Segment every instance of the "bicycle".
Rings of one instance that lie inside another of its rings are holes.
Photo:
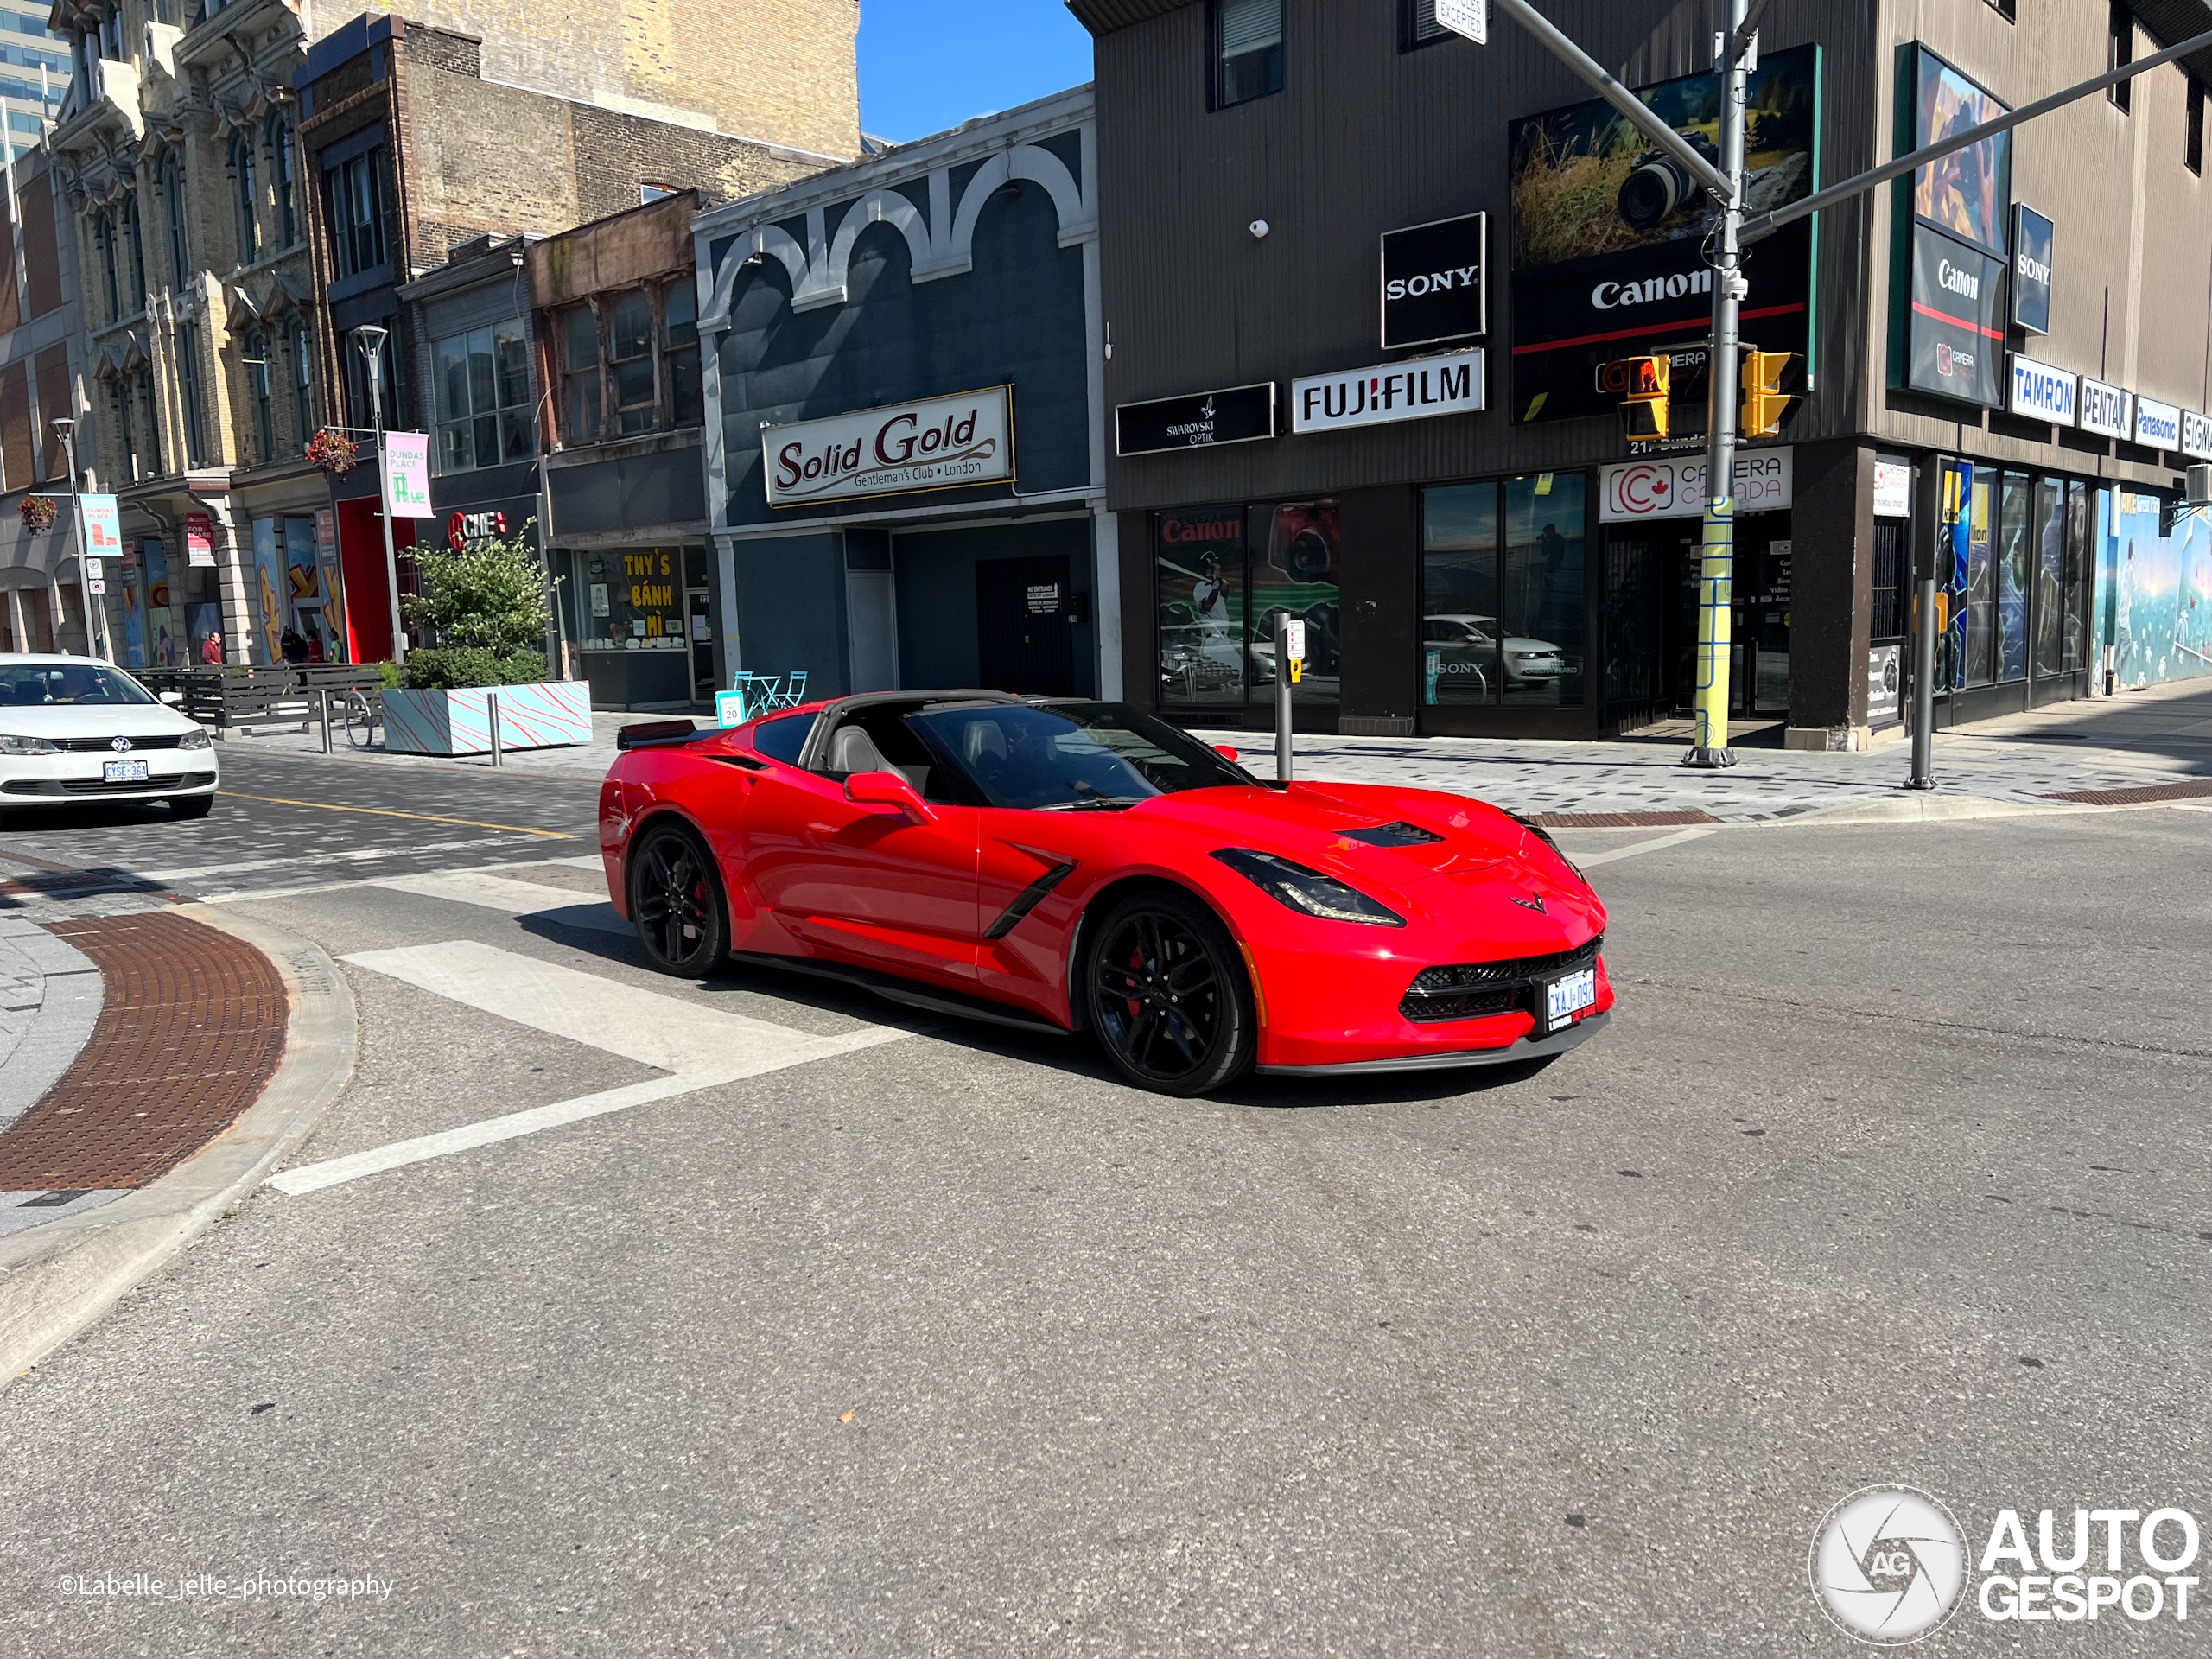
[[[376,727],[382,721],[381,696],[379,692],[361,688],[349,688],[346,694],[345,721],[348,741],[357,750],[374,747]]]

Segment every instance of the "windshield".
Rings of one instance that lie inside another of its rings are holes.
[[[1255,786],[1256,780],[1203,744],[1161,721],[1116,703],[1068,703],[1046,707],[1011,704],[941,708],[909,715],[906,723],[923,735],[944,762],[965,775],[990,805],[1014,809],[1065,810],[1128,805],[1154,796],[1201,788]]]
[[[65,705],[146,705],[157,701],[130,677],[102,666],[89,664],[0,666],[0,708]]]

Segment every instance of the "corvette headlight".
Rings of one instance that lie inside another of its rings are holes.
[[[15,755],[41,755],[63,753],[60,746],[42,738],[10,734],[0,734],[0,754]]]
[[[1287,907],[1319,918],[1394,927],[1406,926],[1405,918],[1343,882],[1279,855],[1251,849],[1217,849],[1211,855],[1254,883]]]
[[[181,750],[206,750],[211,747],[210,740],[205,730],[194,729],[187,733],[181,737],[178,746]]]

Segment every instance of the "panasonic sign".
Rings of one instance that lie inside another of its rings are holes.
[[[2012,414],[2070,427],[2076,424],[2079,381],[2075,374],[2015,353],[2011,359],[2011,384],[2008,410]]]
[[[2141,446],[2168,452],[2179,451],[2181,435],[2180,419],[2181,412],[2178,408],[2138,396],[2134,401],[2133,442]]]

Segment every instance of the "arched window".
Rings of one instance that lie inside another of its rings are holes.
[[[162,191],[168,242],[170,285],[174,292],[181,293],[188,287],[189,275],[186,236],[183,156],[181,149],[170,148],[164,157],[162,171]]]
[[[254,264],[259,257],[260,243],[253,146],[245,133],[234,135],[230,149],[231,171],[235,181],[237,224],[239,265]]]
[[[292,378],[296,435],[303,452],[315,431],[313,402],[313,346],[308,325],[305,317],[296,317],[291,325]]]
[[[99,260],[106,305],[106,317],[111,323],[122,315],[118,276],[115,226],[112,213],[104,212],[96,216],[94,235]]]
[[[293,133],[280,112],[271,112],[264,128],[264,147],[270,156],[272,188],[279,247],[289,248],[298,239],[295,189],[296,158]]]
[[[257,330],[247,335],[244,365],[252,408],[257,460],[265,464],[275,460],[271,400],[271,380],[269,360],[270,341],[265,333]]]
[[[120,375],[109,382],[109,395],[111,416],[117,444],[118,462],[118,477],[124,481],[136,482],[138,476],[132,423],[132,410],[129,383]]]
[[[121,228],[127,245],[128,262],[124,268],[130,280],[126,297],[131,311],[143,310],[146,301],[146,286],[141,219],[134,194],[124,199],[120,210]]]

